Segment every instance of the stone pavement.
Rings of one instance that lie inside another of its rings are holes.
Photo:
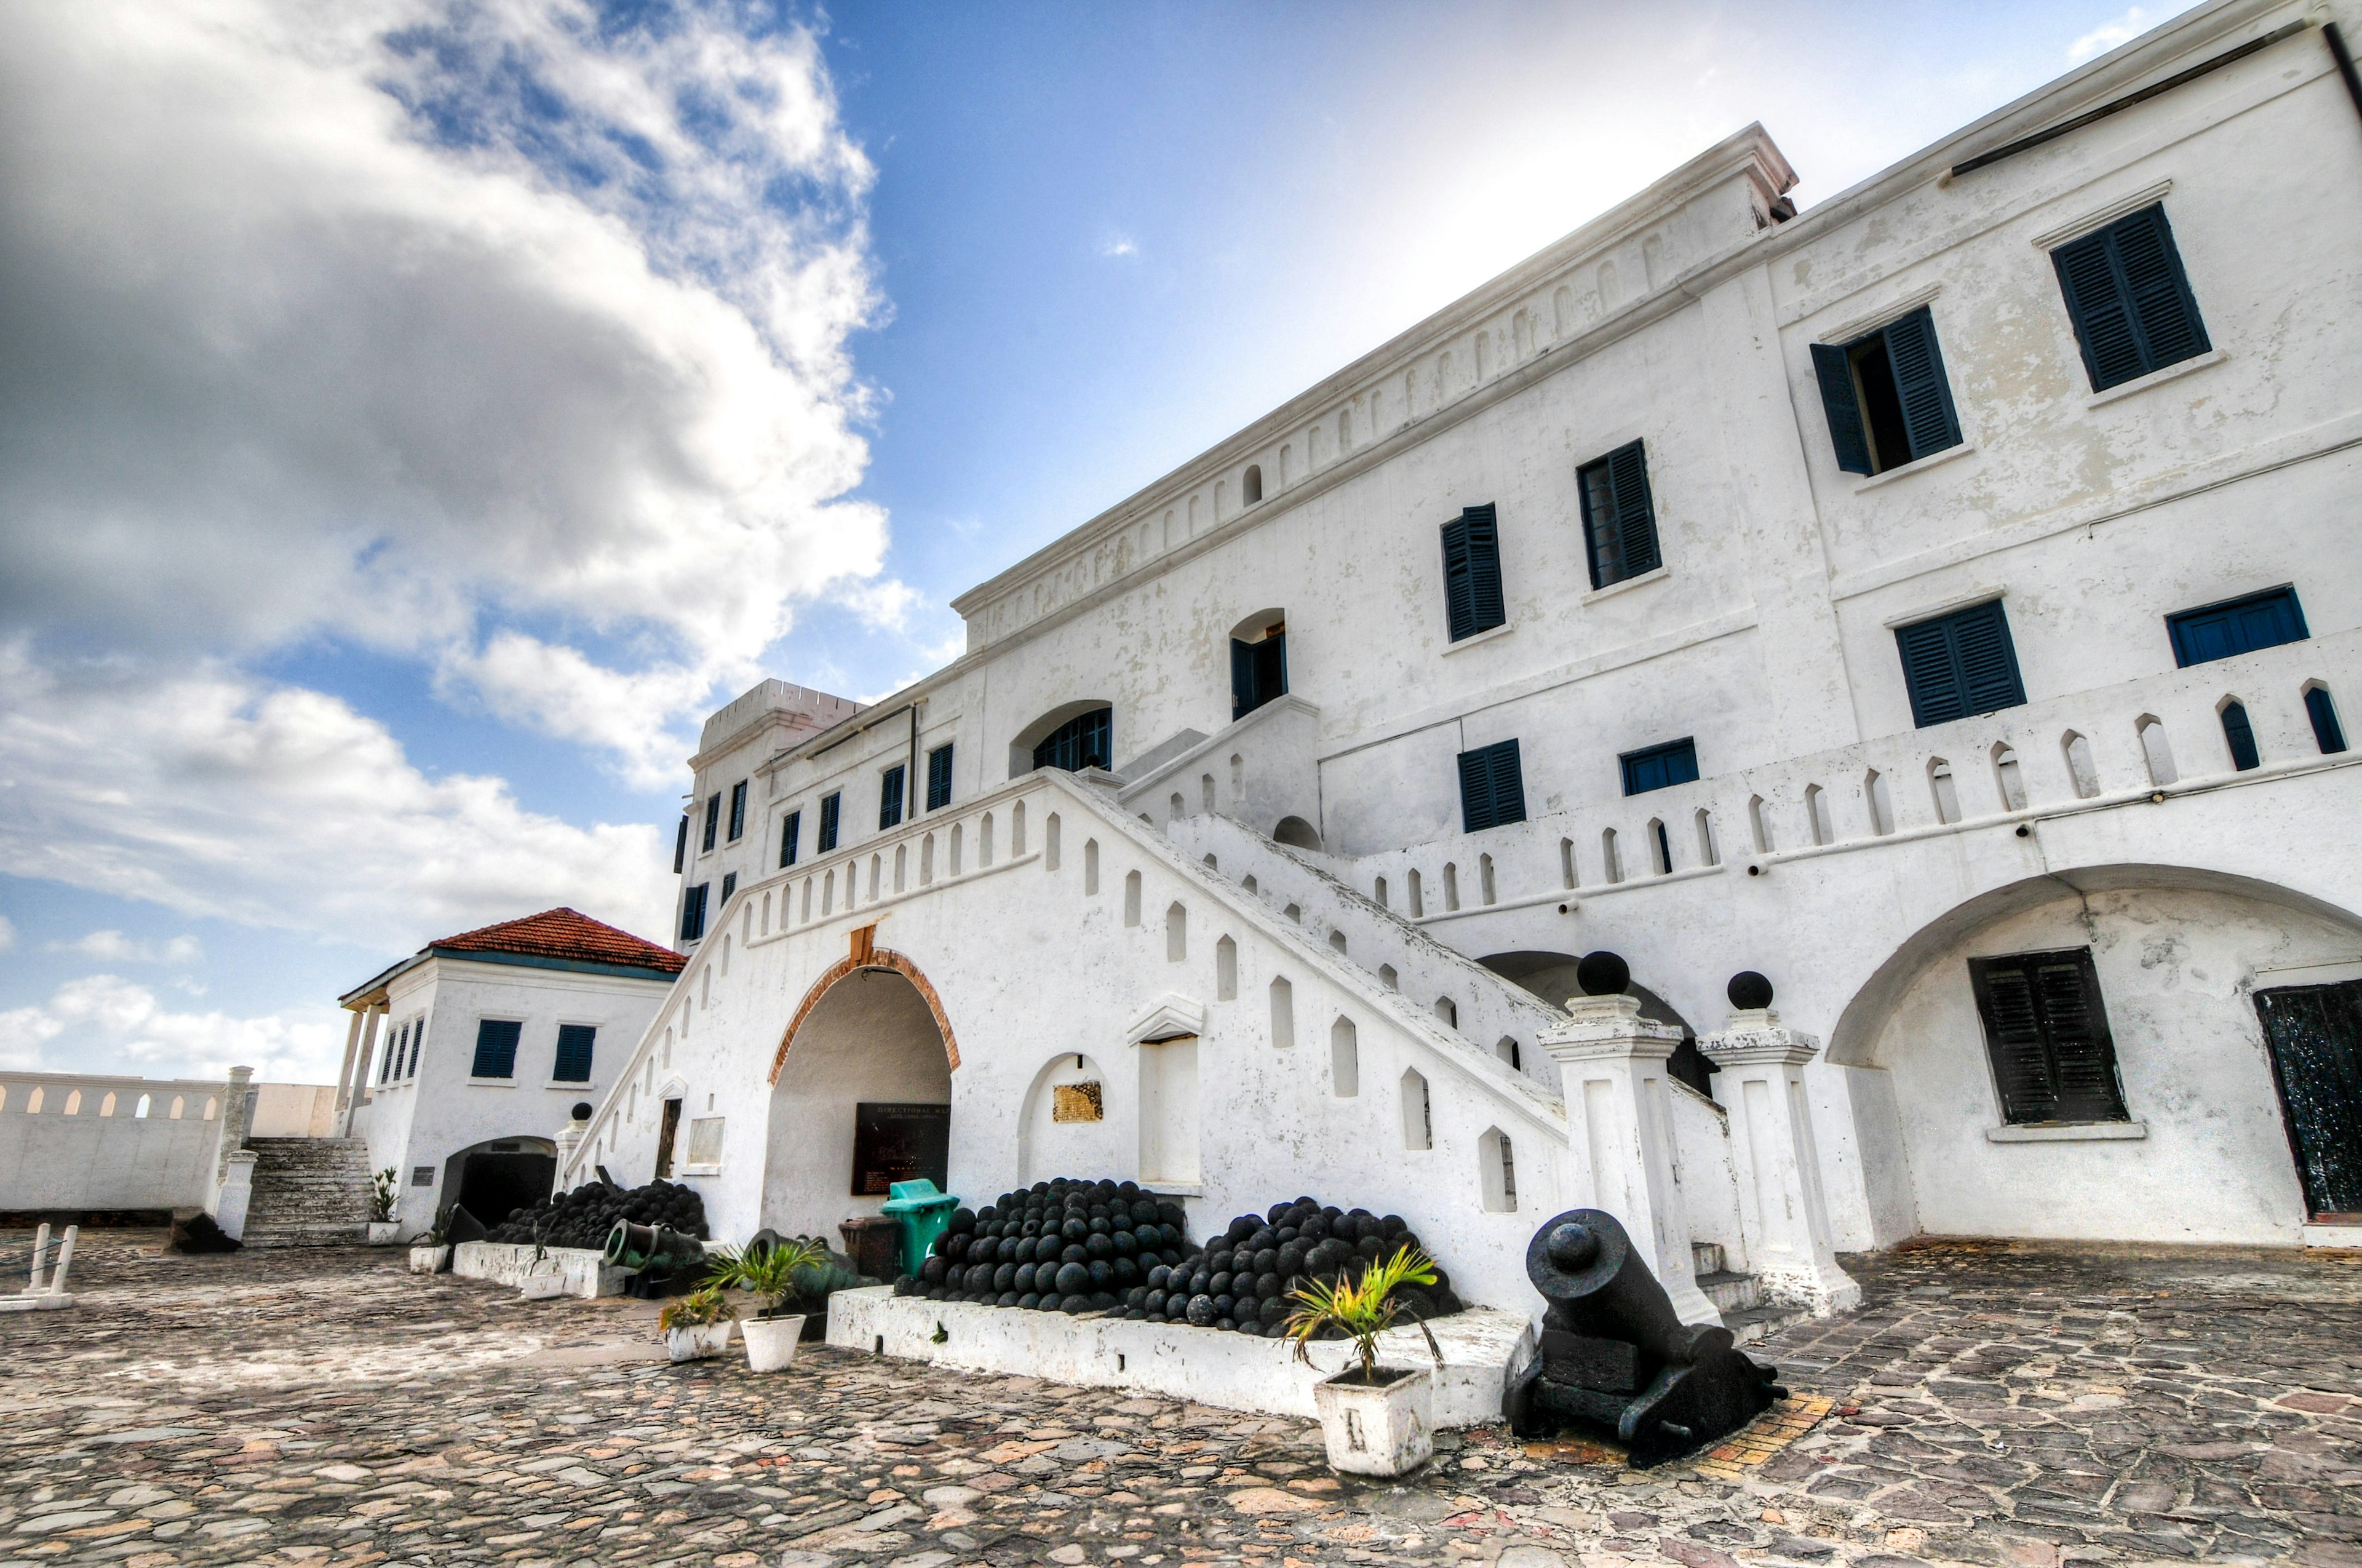
[[[0,1430],[0,1563],[635,1563],[944,1568],[960,1564],[1496,1563],[1500,1566],[1763,1562],[1892,1568],[1924,1560],[2048,1568],[2070,1562],[2246,1561],[2362,1568],[2362,1256],[1940,1242],[1849,1262],[1867,1290],[1863,1311],[1790,1331],[1756,1353],[1779,1363],[1798,1398],[1723,1459],[1637,1474],[1584,1443],[1528,1452],[1493,1430],[1448,1438],[1434,1467],[1403,1485],[1330,1477],[1312,1425],[1014,1378],[951,1374],[811,1346],[788,1374],[754,1377],[741,1360],[666,1365],[645,1303],[522,1300],[490,1286],[404,1275],[400,1253],[358,1249],[185,1258],[160,1255],[153,1233],[87,1233],[72,1311],[0,1317],[9,1400]],[[26,1250],[20,1233],[0,1236],[0,1267]],[[1833,1407],[1802,1432],[1817,1395]]]

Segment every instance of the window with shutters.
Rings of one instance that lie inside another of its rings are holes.
[[[1619,757],[1624,794],[1630,796],[1698,779],[1699,774],[1694,738],[1685,738],[1626,754]]]
[[[898,765],[886,770],[882,777],[880,790],[879,827],[881,831],[899,825],[902,822],[905,807],[907,773],[905,765]]]
[[[683,900],[679,939],[684,943],[698,941],[703,936],[710,883],[701,883],[685,889]]]
[[[2026,701],[2002,602],[1997,600],[1894,630],[1915,724],[1924,727],[2022,704]]]
[[[734,843],[744,837],[748,781],[742,780],[735,784],[731,790],[728,818],[728,841]]]
[[[2169,614],[2165,618],[2178,665],[2187,667],[2309,638],[2309,635],[2299,601],[2291,586],[2284,587]]]
[[[1812,345],[1811,351],[1838,465],[1845,471],[1875,475],[1962,444],[1962,437],[1929,309],[1924,306],[1877,330],[1844,345]]]
[[[718,833],[722,816],[723,796],[716,792],[706,803],[701,847],[701,853],[712,852],[716,846]]]
[[[734,892],[739,875],[734,871],[725,874],[723,879],[720,899],[722,904],[726,905],[728,901]]]
[[[1637,441],[1578,469],[1577,474],[1591,583],[1595,590],[1656,569],[1661,563],[1643,443]]]
[[[2012,1124],[2119,1121],[2129,1120],[2119,1084],[2116,1064],[2091,950],[2087,948],[1969,960],[1969,968],[2005,1122]]]
[[[1464,509],[1459,518],[1441,526],[1441,536],[1449,640],[1456,642],[1506,623],[1496,507],[1489,503]]]
[[[690,816],[684,812],[679,823],[673,865],[673,872],[677,875],[684,871],[690,828]]]
[[[1110,767],[1112,708],[1100,708],[1071,717],[1037,743],[1032,755],[1034,767],[1054,767],[1074,772],[1087,767],[1106,768]]]
[[[1513,739],[1457,755],[1464,831],[1472,833],[1526,820],[1518,741]]]
[[[833,851],[838,845],[841,813],[842,791],[828,794],[821,801],[817,851],[823,854]]]
[[[926,790],[925,808],[930,812],[948,805],[952,799],[954,745],[948,744],[928,751],[927,757]]]
[[[800,810],[789,812],[782,821],[778,866],[783,868],[796,865],[800,852]]]
[[[590,1025],[566,1024],[558,1027],[557,1051],[551,1076],[553,1081],[564,1083],[587,1083],[590,1080],[596,1029]]]
[[[2161,204],[2133,214],[2052,251],[2064,301],[2095,393],[2212,349]]]
[[[480,1022],[470,1076],[477,1078],[508,1079],[513,1077],[515,1059],[522,1029],[520,1021],[482,1019]]]
[[[1274,623],[1253,637],[1233,637],[1231,644],[1234,720],[1242,718],[1287,691],[1285,623]]]

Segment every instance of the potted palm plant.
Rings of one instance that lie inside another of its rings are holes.
[[[710,1284],[688,1294],[668,1301],[657,1320],[670,1362],[679,1363],[718,1356],[727,1348],[736,1311],[718,1287]]]
[[[373,1245],[392,1242],[401,1228],[395,1213],[399,1192],[397,1169],[388,1167],[378,1172],[373,1176],[370,1214],[366,1233],[368,1242]]]
[[[1434,1264],[1420,1250],[1406,1244],[1390,1258],[1369,1265],[1357,1279],[1347,1274],[1306,1284],[1292,1294],[1297,1305],[1285,1325],[1298,1361],[1314,1365],[1306,1347],[1316,1337],[1342,1337],[1352,1341],[1353,1355],[1345,1369],[1314,1386],[1315,1404],[1322,1423],[1329,1462],[1339,1472],[1384,1476],[1403,1475],[1431,1458],[1433,1380],[1429,1370],[1378,1365],[1376,1340],[1405,1310],[1391,1292],[1404,1285],[1431,1286],[1436,1278]],[[1418,1322],[1438,1366],[1442,1356],[1430,1331]]]
[[[437,1213],[432,1225],[413,1241],[409,1254],[410,1271],[414,1274],[436,1275],[449,1267],[452,1249],[447,1237],[450,1210],[448,1206]]]
[[[750,1370],[759,1373],[781,1370],[790,1365],[806,1320],[798,1275],[805,1271],[824,1266],[830,1262],[825,1247],[811,1240],[796,1239],[738,1249],[719,1249],[710,1281],[714,1287],[743,1289],[756,1296],[762,1304],[755,1316],[742,1323]]]

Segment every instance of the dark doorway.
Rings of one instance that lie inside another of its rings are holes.
[[[447,1164],[445,1190],[449,1198],[488,1226],[501,1224],[513,1210],[541,1205],[552,1192],[557,1165],[553,1149],[542,1140],[519,1138],[480,1144],[453,1155]]]
[[[2256,1004],[2265,1030],[2291,1146],[2311,1215],[2318,1220],[2334,1217],[2346,1223],[2362,1214],[2362,979],[2328,985],[2276,988],[2258,992]]]
[[[675,1147],[683,1101],[678,1099],[668,1099],[664,1104],[657,1151],[654,1175],[656,1179],[669,1179],[673,1173]]]

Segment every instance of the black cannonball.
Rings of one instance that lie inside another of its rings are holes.
[[[1229,1269],[1222,1269],[1213,1274],[1208,1288],[1209,1293],[1220,1297],[1228,1293],[1231,1290],[1234,1281],[1234,1275]]]
[[[1207,1294],[1213,1276],[1212,1272],[1202,1265],[1191,1272],[1188,1286],[1189,1292],[1192,1296]]]
[[[1400,1216],[1390,1214],[1383,1217],[1381,1221],[1385,1234],[1390,1237],[1397,1237],[1402,1235],[1408,1230],[1407,1223]]]
[[[1032,1256],[1034,1263],[1054,1262],[1058,1259],[1065,1244],[1056,1233],[1049,1233],[1039,1237],[1033,1242]]]
[[[1576,977],[1578,985],[1585,996],[1610,996],[1623,994],[1629,981],[1629,966],[1621,956],[1614,953],[1602,950],[1586,955],[1578,962]]]
[[[1308,1248],[1299,1242],[1291,1242],[1277,1249],[1275,1267],[1283,1276],[1303,1273]]]
[[[1167,1293],[1160,1287],[1148,1287],[1145,1292],[1142,1305],[1154,1312],[1162,1312],[1168,1302]]]
[[[1384,1245],[1379,1236],[1365,1236],[1356,1243],[1356,1252],[1364,1259],[1373,1263],[1379,1261],[1384,1252]]]
[[[1015,1305],[1023,1309],[1032,1309],[1040,1307],[1041,1299],[1039,1295],[1030,1292],[1021,1293]]]
[[[1171,1267],[1161,1263],[1149,1269],[1146,1278],[1146,1283],[1150,1288],[1162,1290],[1173,1272]]]
[[[1130,1257],[1136,1254],[1139,1249],[1138,1238],[1132,1231],[1126,1229],[1115,1231],[1109,1239],[1116,1255]]]
[[[1018,1299],[1017,1292],[1009,1291],[994,1296],[986,1297],[986,1304],[1002,1308],[1008,1308],[1015,1306]]]
[[[1179,1203],[1163,1199],[1156,1204],[1158,1219],[1163,1223],[1179,1230],[1187,1225],[1187,1212]]]
[[[1103,1214],[1094,1213],[1087,1221],[1088,1233],[1102,1236],[1111,1236],[1114,1229],[1114,1222]]]
[[[1145,1286],[1133,1286],[1124,1292],[1124,1304],[1131,1308],[1141,1308],[1144,1305],[1149,1293]]]
[[[1750,1010],[1769,1008],[1774,997],[1772,983],[1762,974],[1751,970],[1739,972],[1731,977],[1727,986],[1727,995],[1733,1008]]]
[[[1098,1291],[1093,1293],[1087,1298],[1088,1309],[1104,1312],[1120,1305],[1118,1297],[1109,1291]]]
[[[1187,1304],[1187,1311],[1188,1321],[1194,1326],[1204,1327],[1211,1325],[1218,1315],[1213,1298],[1203,1292],[1191,1295]]]
[[[1088,1309],[1087,1297],[1080,1294],[1070,1294],[1062,1297],[1058,1304],[1058,1310],[1072,1315],[1077,1315]]]
[[[898,1297],[907,1297],[911,1295],[916,1283],[914,1276],[905,1275],[898,1277],[893,1284],[893,1293]]]
[[[998,1242],[989,1236],[980,1235],[970,1242],[964,1260],[971,1264],[988,1264],[997,1262],[1000,1256]]]
[[[1059,1229],[1059,1233],[1064,1240],[1069,1242],[1078,1242],[1091,1231],[1088,1220],[1081,1216],[1069,1214],[1064,1220]]]
[[[999,1209],[992,1205],[987,1205],[977,1210],[976,1216],[977,1222],[979,1228],[998,1220],[1000,1216]]]
[[[1283,1299],[1264,1297],[1259,1310],[1260,1320],[1267,1328],[1275,1329],[1285,1321],[1290,1311],[1290,1304]]]
[[[974,1211],[962,1208],[955,1211],[946,1228],[954,1233],[964,1234],[973,1231],[977,1221]]]
[[[1110,1258],[1116,1253],[1111,1237],[1102,1233],[1094,1232],[1086,1237],[1083,1244],[1088,1259],[1100,1260]]]
[[[992,1275],[993,1288],[997,1293],[1012,1294],[1016,1291],[1016,1281],[1019,1265],[1003,1262],[995,1268]]]
[[[1252,1261],[1254,1271],[1259,1274],[1275,1271],[1278,1264],[1279,1253],[1276,1247],[1266,1246],[1256,1251],[1253,1254]]]
[[[1156,1222],[1158,1215],[1157,1207],[1153,1201],[1143,1198],[1135,1198],[1131,1204],[1131,1214],[1135,1225]]]
[[[1087,1266],[1087,1271],[1094,1289],[1104,1291],[1116,1283],[1112,1264],[1109,1260],[1099,1259],[1090,1262]]]
[[[1136,1284],[1141,1277],[1141,1271],[1136,1260],[1131,1257],[1120,1255],[1110,1262],[1115,1277],[1119,1283],[1127,1286]]]
[[[1011,1287],[1022,1293],[1034,1289],[1037,1265],[1030,1262],[1015,1265]]]
[[[1242,1241],[1262,1227],[1263,1222],[1257,1215],[1240,1215],[1230,1221],[1223,1239],[1233,1243]]]
[[[1068,1262],[1061,1264],[1054,1276],[1054,1285],[1059,1295],[1063,1297],[1075,1295],[1084,1289],[1089,1279],[1088,1269],[1080,1262]]]
[[[1057,1256],[1061,1263],[1087,1264],[1090,1258],[1089,1251],[1082,1244],[1070,1242],[1062,1248]]]
[[[1297,1228],[1297,1239],[1309,1242],[1328,1240],[1331,1234],[1331,1227],[1323,1217],[1316,1215],[1308,1218]]]
[[[942,1286],[936,1286],[928,1289],[925,1293],[926,1298],[934,1301],[941,1301],[945,1299],[948,1293]]]
[[[920,1272],[920,1277],[929,1287],[942,1286],[948,1263],[940,1256],[928,1257],[922,1264]]]
[[[1266,1270],[1255,1278],[1253,1293],[1258,1297],[1267,1299],[1276,1297],[1284,1294],[1281,1276],[1275,1270]]]

